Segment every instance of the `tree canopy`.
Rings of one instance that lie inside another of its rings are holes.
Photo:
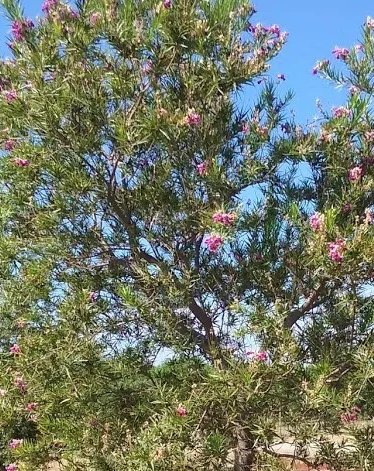
[[[6,471],[43,469],[53,460],[68,470],[227,470],[281,470],[283,465],[273,446],[276,440],[291,436],[296,445],[296,457],[316,466],[325,462],[331,471],[371,470],[374,464],[373,398],[374,162],[374,19],[366,18],[360,43],[350,49],[335,48],[332,59],[318,61],[313,72],[346,89],[346,104],[327,111],[321,107],[319,119],[306,126],[299,125],[288,110],[293,93],[281,95],[277,85],[285,77],[271,78],[268,62],[281,51],[288,35],[278,26],[255,25],[255,9],[244,0],[78,0],[74,8],[58,0],[45,0],[40,19],[27,19],[17,0],[1,0],[12,27],[9,45],[13,59],[0,61],[0,141],[3,149],[0,160],[0,286],[1,352],[0,405],[1,461]],[[348,444],[333,445],[330,434],[347,436]],[[311,460],[305,451],[311,443],[318,449]]]

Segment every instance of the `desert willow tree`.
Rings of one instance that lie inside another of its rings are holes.
[[[235,470],[280,469],[281,465],[272,446],[281,425],[295,437],[297,455],[306,461],[305,447],[311,440],[320,444],[315,462],[325,461],[336,470],[349,463],[368,470],[374,463],[369,428],[350,428],[357,448],[335,450],[322,433],[347,426],[361,414],[370,414],[373,372],[371,360],[373,308],[367,295],[372,275],[373,234],[371,209],[373,182],[370,154],[373,146],[372,114],[373,26],[368,19],[361,48],[335,52],[350,67],[347,78],[322,61],[315,69],[344,85],[350,81],[354,87],[348,105],[325,115],[320,137],[314,129],[304,130],[285,120],[285,107],[290,96],[279,98],[274,83],[262,80],[271,58],[278,53],[287,37],[277,25],[267,27],[250,22],[254,9],[242,0],[80,1],[73,8],[57,0],[45,0],[41,19],[30,21],[16,0],[1,0],[12,23],[11,58],[0,63],[1,85],[1,280],[1,454],[5,470],[40,469],[54,458],[66,469],[105,470],[228,470],[232,454]],[[156,354],[166,348],[174,353],[174,360],[161,367],[152,366]],[[242,106],[240,93],[245,85],[260,89],[248,107]],[[249,352],[248,339],[255,340],[255,352]],[[304,180],[298,170],[308,168]]]

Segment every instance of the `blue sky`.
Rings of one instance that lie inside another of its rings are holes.
[[[256,0],[255,5],[258,13],[254,18],[254,22],[260,22],[267,25],[277,23],[285,30],[289,32],[289,41],[279,56],[273,62],[271,74],[284,73],[287,79],[281,87],[285,90],[290,87],[295,92],[295,96],[292,107],[296,113],[297,121],[304,123],[313,117],[317,112],[315,105],[316,99],[320,98],[323,105],[328,108],[345,100],[345,93],[335,89],[326,81],[312,75],[310,71],[317,60],[325,58],[332,59],[331,52],[335,45],[349,47],[355,44],[360,37],[362,25],[367,15],[374,16],[374,0],[312,0]],[[40,14],[42,0],[24,0],[26,14],[31,17]],[[7,51],[4,45],[9,26],[2,17],[0,23],[0,52],[2,56],[7,55]]]

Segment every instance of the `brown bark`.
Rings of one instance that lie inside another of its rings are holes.
[[[254,462],[255,455],[255,451],[253,442],[242,427],[239,427],[236,432],[237,442],[237,447],[235,453],[234,471],[250,471]]]

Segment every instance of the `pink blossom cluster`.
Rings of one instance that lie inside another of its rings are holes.
[[[374,213],[372,209],[368,208],[366,208],[365,211],[365,218],[364,220],[365,224],[373,224],[374,222]]]
[[[92,12],[89,18],[89,22],[92,27],[94,27],[101,21],[102,17],[101,13],[99,12]]]
[[[358,419],[359,413],[360,415],[361,410],[359,407],[355,406],[353,408],[346,412],[340,415],[342,416],[340,417],[343,424],[347,425],[357,421]]]
[[[348,177],[349,181],[354,182],[356,182],[361,179],[364,173],[363,167],[361,166],[357,166],[350,169],[349,169],[348,173]]]
[[[360,90],[357,86],[353,86],[353,85],[349,87],[349,92],[351,95],[355,95],[359,93],[360,91]]]
[[[15,387],[22,393],[25,393],[27,389],[27,384],[21,375],[16,375],[14,382]]]
[[[339,238],[340,239],[337,239],[333,242],[328,243],[328,254],[331,260],[337,263],[341,263],[343,260],[343,255],[346,248],[346,243],[343,239]]]
[[[91,291],[88,296],[89,300],[89,301],[93,303],[97,301],[98,297],[98,293],[96,292]]]
[[[236,215],[232,213],[225,213],[220,211],[215,213],[212,215],[213,222],[221,224],[228,226],[232,225],[236,218]]]
[[[15,165],[19,167],[28,167],[30,164],[29,160],[25,159],[17,158],[14,160]]]
[[[8,90],[4,90],[2,93],[2,95],[8,103],[12,103],[13,102],[18,98],[18,94],[16,90],[12,89]]]
[[[34,27],[34,23],[29,19],[25,19],[21,20],[16,20],[12,22],[11,28],[11,32],[14,39],[17,42],[24,40],[29,31]]]
[[[282,33],[280,26],[275,24],[270,26],[265,26],[260,23],[258,23],[255,25],[250,24],[248,27],[248,31],[252,33],[254,37],[258,38],[265,35],[274,35],[275,37],[280,38]]]
[[[34,402],[33,402],[26,404],[25,410],[28,412],[35,412],[38,407],[38,403]]]
[[[364,135],[366,140],[370,142],[374,142],[374,128],[373,130],[367,131],[366,131]]]
[[[22,445],[23,441],[22,439],[11,439],[8,444],[8,447],[11,449],[16,449]]]
[[[349,54],[349,50],[347,48],[335,47],[332,53],[335,57],[336,59],[341,60],[346,60]]]
[[[163,0],[163,7],[166,9],[170,9],[172,6],[172,0]]]
[[[179,417],[185,417],[187,414],[187,410],[184,406],[180,405],[176,408],[176,412]]]
[[[10,347],[9,351],[14,355],[19,355],[21,353],[21,349],[19,345],[18,344],[14,344]]]
[[[333,113],[333,116],[336,118],[341,118],[348,117],[351,115],[351,111],[350,109],[343,106],[339,106],[332,109]]]
[[[52,10],[58,6],[60,2],[58,1],[60,0],[45,0],[42,6],[42,9],[43,13],[50,14]]]
[[[205,240],[205,243],[209,251],[216,253],[223,244],[224,242],[224,238],[218,235],[212,234],[213,235],[209,235]]]
[[[327,67],[329,65],[329,61],[327,60],[321,60],[323,61],[318,61],[315,66],[314,66],[312,70],[312,74],[315,75],[320,71]]]
[[[207,164],[206,162],[202,162],[196,166],[197,171],[200,176],[203,176],[207,174]]]
[[[5,471],[18,471],[19,468],[18,467],[15,463],[12,463],[5,466]]]
[[[268,357],[268,355],[265,351],[261,351],[257,352],[250,351],[246,353],[247,356],[251,356],[253,360],[260,361],[258,362],[263,362],[267,361]]]
[[[374,30],[374,18],[373,18],[369,16],[366,19],[366,24],[369,29]]]
[[[316,212],[309,218],[309,222],[311,227],[313,231],[317,232],[323,229],[325,220],[324,215],[317,212]]]
[[[200,114],[195,112],[196,111],[189,111],[185,118],[185,123],[190,126],[199,126],[201,123],[202,119]]]
[[[16,144],[16,141],[13,139],[7,139],[4,144],[4,149],[7,151],[11,151],[15,148]]]

